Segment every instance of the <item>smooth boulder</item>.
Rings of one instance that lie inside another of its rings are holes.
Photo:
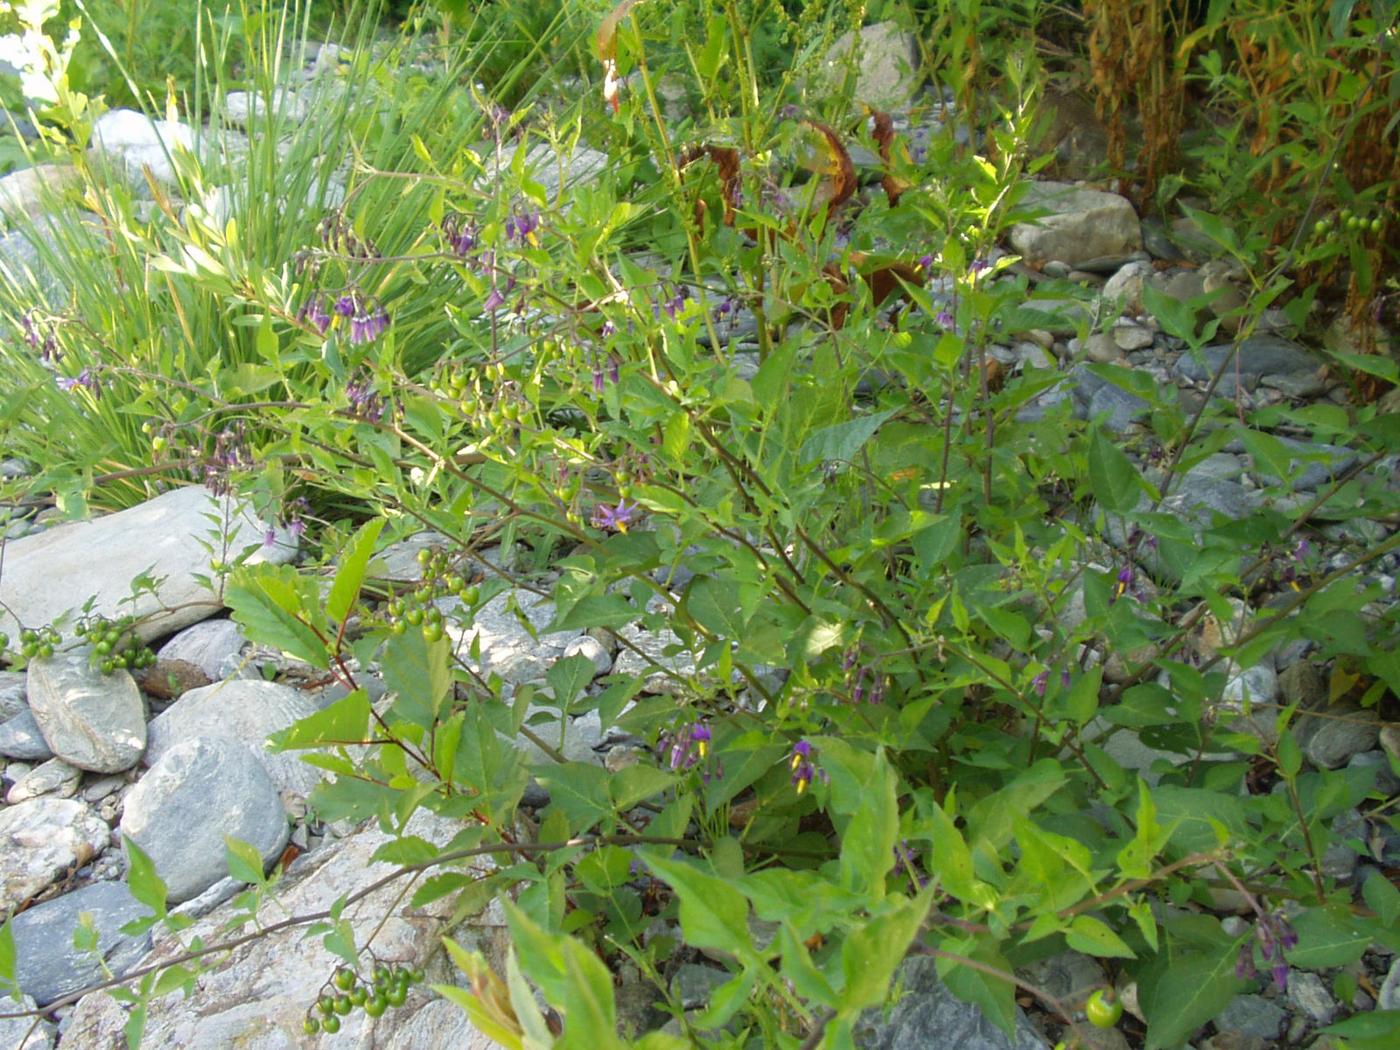
[[[29,665],[28,690],[30,709],[46,743],[55,755],[76,767],[93,772],[116,773],[133,767],[140,759],[147,742],[145,706],[133,678],[124,669],[106,675],[90,666],[90,648],[84,646],[44,659],[36,659]]]

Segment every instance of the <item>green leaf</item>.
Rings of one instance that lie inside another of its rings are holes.
[[[225,844],[229,875],[236,880],[253,885],[262,884],[265,880],[263,860],[258,850],[250,844],[241,840],[225,836]]]
[[[1320,1033],[1349,1039],[1372,1039],[1390,1036],[1400,1037],[1400,1010],[1376,1010],[1359,1013],[1321,1029]]]
[[[394,714],[426,729],[433,726],[450,692],[452,683],[450,643],[445,637],[429,643],[420,630],[409,630],[400,635],[391,635],[385,647],[381,662],[384,683],[389,691],[398,694],[392,709]]]
[[[1133,958],[1135,954],[1122,939],[1103,922],[1097,918],[1089,915],[1079,915],[1073,921],[1065,934],[1066,942],[1070,948],[1091,956],[1115,958]]]
[[[385,524],[385,518],[376,518],[366,522],[356,533],[349,546],[349,552],[342,561],[335,575],[326,603],[327,614],[334,623],[343,624],[348,617],[362,585],[367,565],[374,552],[376,542]]]
[[[976,895],[973,878],[973,857],[962,834],[948,815],[936,802],[930,799],[927,808],[929,818],[928,831],[932,847],[928,860],[930,872],[944,889],[958,899],[968,903],[974,903]]]
[[[738,975],[711,991],[705,1009],[696,1015],[690,1022],[703,1032],[726,1025],[736,1012],[747,1003],[758,981],[759,971],[756,967],[746,967]]]
[[[129,836],[123,836],[128,862],[127,884],[132,896],[140,903],[151,909],[157,917],[163,918],[166,914],[167,887],[156,871],[153,861]]]
[[[313,581],[306,581],[293,566],[264,564],[241,566],[231,574],[225,589],[225,600],[250,641],[268,645],[318,668],[327,668],[329,659],[325,644],[311,625],[318,617],[319,600]]]
[[[575,602],[546,629],[551,632],[575,629],[608,628],[619,628],[632,623],[639,618],[641,612],[621,595],[588,595]]]
[[[1140,480],[1136,467],[1120,447],[1100,428],[1095,430],[1089,452],[1089,479],[1094,496],[1102,507],[1111,512],[1122,513],[1135,508],[1140,494]]]
[[[1285,953],[1290,965],[1309,970],[1348,965],[1360,958],[1372,941],[1372,931],[1368,922],[1352,917],[1346,910],[1329,908],[1312,908],[1301,915],[1292,924],[1299,938],[1297,946]]]
[[[596,765],[577,762],[559,764],[541,765],[533,770],[537,779],[550,793],[550,812],[561,811],[567,818],[572,831],[583,831],[613,812],[609,788],[610,777],[606,770]]]
[[[680,920],[687,943],[692,946],[729,952],[742,961],[758,965],[761,961],[752,947],[748,921],[748,904],[742,893],[728,882],[707,874],[688,864],[648,853],[643,857],[648,866],[675,891],[680,903]]]
[[[597,674],[597,667],[589,657],[581,653],[555,661],[546,674],[546,679],[552,691],[554,703],[563,711],[567,711],[569,706],[578,697]]]
[[[11,921],[8,917],[0,926],[0,994],[8,995],[17,1002],[21,1001],[22,995],[16,977],[17,956]]]
[[[1367,905],[1375,911],[1382,925],[1386,927],[1393,927],[1400,916],[1400,893],[1389,879],[1378,875],[1374,875],[1365,882],[1363,889],[1363,897]]]
[[[361,743],[366,740],[371,707],[368,695],[364,689],[357,689],[324,709],[297,721],[285,729],[269,734],[268,743],[269,750],[278,751],[317,748],[332,744],[348,745]]]
[[[1162,1050],[1179,1045],[1190,1037],[1198,1027],[1215,1017],[1245,985],[1234,973],[1239,949],[1244,939],[1220,939],[1211,943],[1175,941],[1169,933],[1165,950],[1159,952],[1139,976],[1139,1000],[1148,1024],[1146,1050]]]
[[[647,799],[658,795],[676,783],[676,776],[658,767],[638,763],[623,769],[613,777],[610,786],[613,804],[618,811],[624,811]]]
[[[873,902],[884,897],[884,878],[895,863],[894,847],[899,833],[899,815],[896,790],[897,776],[886,760],[882,750],[876,754],[872,776],[866,787],[861,804],[846,827],[842,842],[840,857],[841,882],[845,888],[867,895]]]
[[[611,975],[600,959],[580,943],[566,935],[550,933],[536,923],[518,906],[506,899],[504,903],[512,944],[517,950],[522,971],[537,984],[548,1002],[564,1012],[565,1034],[555,1045],[559,1047],[615,1047],[620,1045],[615,1035],[616,1021]]]
[[[1117,859],[1120,872],[1125,879],[1146,878],[1151,874],[1151,862],[1165,844],[1168,838],[1157,821],[1157,812],[1150,788],[1140,777],[1138,783],[1138,805],[1136,815],[1136,832],[1133,840],[1119,852]]]
[[[875,433],[884,422],[894,415],[897,409],[891,408],[843,423],[825,427],[814,431],[801,446],[798,458],[803,464],[818,461],[852,462],[856,454]]]
[[[845,983],[838,1007],[843,1013],[854,1013],[883,1003],[896,969],[903,960],[929,911],[933,898],[933,889],[927,888],[915,898],[903,900],[886,912],[857,926],[848,936],[842,947],[841,958]]]
[[[1011,981],[986,971],[965,965],[956,959],[940,958],[937,963],[937,971],[950,991],[960,999],[978,1006],[985,1016],[1010,1036],[1016,1028],[1015,987]],[[940,949],[970,959],[1009,975],[1012,969],[991,937],[983,936],[973,939],[944,941]]]

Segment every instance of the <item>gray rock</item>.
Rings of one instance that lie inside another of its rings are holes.
[[[1142,313],[1143,307],[1142,297],[1144,285],[1156,274],[1150,262],[1133,261],[1126,264],[1117,270],[1108,280],[1100,291],[1100,301],[1113,312],[1124,311],[1134,314]]]
[[[1281,669],[1279,673],[1279,690],[1285,704],[1298,704],[1307,708],[1315,708],[1326,703],[1328,698],[1327,683],[1318,669],[1304,660],[1298,660]]]
[[[106,112],[94,122],[88,153],[93,161],[110,163],[125,176],[128,184],[139,196],[150,196],[145,173],[167,188],[174,188],[178,181],[173,159],[181,152],[194,153],[196,144],[194,130],[180,121],[155,120],[137,111],[128,109],[114,109]]]
[[[29,664],[28,693],[31,710],[45,739],[54,754],[77,767],[99,773],[121,772],[137,764],[146,745],[145,707],[134,681],[124,668],[106,676],[89,666],[90,648],[85,645],[47,659],[34,660]]]
[[[541,680],[551,665],[562,656],[568,643],[584,633],[578,629],[546,634],[542,633],[554,617],[554,605],[549,599],[521,590],[499,594],[476,611],[471,625],[463,629],[450,613],[461,606],[455,597],[439,603],[448,616],[444,627],[458,654],[483,677],[498,675],[506,682],[516,684]],[[479,639],[480,660],[470,657],[471,650]],[[517,601],[525,622],[511,609],[512,599]]]
[[[1111,363],[1122,359],[1122,351],[1113,335],[1101,332],[1094,332],[1089,335],[1080,348],[1088,360],[1099,363]],[[1070,345],[1071,351],[1075,353],[1077,340],[1073,340]]]
[[[1392,770],[1390,760],[1384,751],[1377,749],[1353,755],[1346,765],[1350,769],[1375,769],[1374,789],[1387,798],[1400,793],[1400,779]]]
[[[179,661],[197,666],[212,683],[228,676],[230,660],[236,663],[247,640],[240,625],[231,619],[214,619],[197,623],[177,633],[160,648],[157,655],[161,661]]]
[[[234,679],[189,691],[149,723],[149,745],[143,762],[153,766],[176,745],[199,736],[236,740],[251,746],[279,791],[307,796],[322,779],[322,772],[302,762],[297,753],[271,753],[264,746],[269,735],[318,712],[315,704],[296,689],[281,684],[253,679]]]
[[[1378,714],[1374,709],[1364,709],[1352,704],[1337,704],[1329,707],[1318,716],[1308,718],[1302,730],[1304,756],[1317,768],[1336,769],[1346,764],[1353,755],[1375,748],[1379,736]]]
[[[224,515],[225,504],[199,485],[175,489],[135,507],[92,520],[57,526],[8,544],[4,577],[0,581],[0,629],[16,637],[20,628],[14,617],[25,623],[51,623],[82,608],[89,597],[95,597],[92,613],[115,617],[128,612],[144,618],[136,631],[146,642],[204,619],[220,609],[222,604],[193,577],[208,570],[210,556],[203,544],[208,541],[213,527],[206,514]],[[233,552],[252,547],[251,562],[287,562],[296,554],[296,543],[285,530],[275,530],[272,544],[264,544],[266,531],[245,505],[235,504],[229,522]],[[153,593],[144,592],[131,604],[132,579],[147,573],[157,581]]]
[[[112,775],[94,779],[83,787],[81,794],[84,801],[91,803],[100,802],[128,786],[130,782],[125,776]]]
[[[524,160],[525,175],[542,186],[547,200],[555,202],[562,190],[592,181],[612,164],[607,154],[579,144],[571,151],[560,151],[548,142],[538,142],[528,148]],[[502,177],[509,175],[517,147],[515,143],[507,143],[486,162],[486,174],[477,184],[484,188],[494,187]]]
[[[1400,1010],[1400,956],[1396,956],[1379,991],[1376,1008],[1382,1010]]]
[[[1239,706],[1247,702],[1252,705],[1269,705],[1274,703],[1278,694],[1278,682],[1276,673],[1270,665],[1261,663],[1233,674],[1227,681],[1222,694],[1222,700],[1228,704]]]
[[[561,657],[565,658],[576,655],[583,655],[592,661],[598,675],[606,675],[611,671],[613,664],[613,657],[608,648],[595,638],[584,635],[570,641],[565,647]],[[4,753],[1,747],[0,753]]]
[[[1111,383],[1105,383],[1096,390],[1087,405],[1085,417],[1090,420],[1102,420],[1104,426],[1113,433],[1121,433],[1146,417],[1151,410],[1149,402]]]
[[[1152,346],[1155,338],[1154,333],[1149,329],[1135,324],[1121,323],[1114,326],[1111,333],[1112,338],[1117,346],[1124,351],[1132,351],[1145,349]]]
[[[43,738],[38,725],[31,711],[27,707],[0,725],[0,756],[24,760],[42,761],[52,757],[53,753]]]
[[[0,721],[7,721],[22,712],[28,710],[26,695],[26,676],[25,672],[9,671],[0,671]]]
[[[270,108],[264,95],[246,91],[229,91],[224,100],[224,116],[228,122],[238,125],[245,125],[266,121],[270,114],[285,124],[293,125],[302,123],[311,112],[313,103],[311,98],[302,93],[279,87],[274,90]]]
[[[33,167],[20,169],[0,178],[0,214],[6,221],[13,222],[17,219],[33,219],[48,211],[59,195],[81,182],[76,168],[67,164],[42,164]]]
[[[855,1027],[855,1044],[865,1050],[924,1050],[931,1047],[955,1047],[959,1050],[1042,1050],[1048,1045],[1036,1032],[1020,1009],[1016,1009],[1015,1036],[1011,1038],[984,1016],[978,1007],[956,998],[937,975],[935,960],[921,956],[908,959],[901,966],[895,984],[903,990],[900,998],[887,1009],[865,1011]]]
[[[1162,509],[1183,519],[1204,527],[1211,525],[1217,517],[1226,520],[1240,520],[1256,509],[1262,498],[1258,493],[1246,489],[1239,483],[1220,479],[1187,476],[1177,489],[1163,500]]]
[[[89,984],[104,979],[103,963],[114,977],[123,975],[150,949],[150,933],[134,937],[121,933],[120,927],[151,912],[133,898],[125,885],[118,882],[99,882],[42,903],[17,915],[12,922],[17,958],[16,976],[22,989],[42,1006],[79,990]],[[74,948],[74,933],[86,915],[97,935],[97,956]]]
[[[17,229],[0,237],[0,269],[16,287],[26,289],[40,303],[55,309],[68,298],[69,290],[63,278],[50,264],[50,259],[57,250],[54,235],[46,227],[36,226]],[[21,538],[15,530],[17,526],[11,526],[9,534],[11,541]],[[16,331],[7,325],[8,331]]]
[[[1055,955],[1037,962],[1019,971],[1024,978],[1062,1001],[1082,1001],[1091,991],[1104,985],[1105,974],[1101,965],[1091,958],[1074,951],[1063,951]]]
[[[88,806],[73,800],[41,798],[0,810],[0,914],[4,914],[27,901],[69,870],[87,863],[103,851],[110,841],[110,829]]]
[[[1010,241],[1015,251],[1032,261],[1059,260],[1073,266],[1092,260],[1117,256],[1127,256],[1142,250],[1141,229],[1137,214],[1127,199],[1115,194],[1080,188],[1068,184],[1045,181],[1031,183],[1021,202],[1022,207],[1047,212],[1039,219],[1014,225],[1010,233]]]
[[[672,981],[672,994],[678,998],[685,1009],[694,1009],[706,1006],[714,990],[731,979],[733,975],[724,970],[714,967],[690,963],[680,965]]]
[[[1283,1030],[1286,1020],[1286,1012],[1274,1002],[1259,995],[1237,995],[1221,1012],[1215,1020],[1216,1027],[1221,1033],[1235,1032],[1248,1036],[1266,1039],[1277,1039]]]
[[[1321,861],[1321,870],[1324,875],[1342,882],[1350,882],[1355,875],[1360,858],[1359,854],[1347,844],[1347,840],[1360,840],[1364,845],[1366,834],[1366,823],[1360,812],[1353,809],[1338,814],[1331,822],[1332,839],[1327,845]]]
[[[171,904],[187,901],[229,874],[224,841],[230,836],[255,846],[266,865],[276,858],[288,838],[287,819],[276,788],[253,749],[233,740],[199,737],[172,746],[126,797],[120,830],[148,854],[168,888]]]
[[[53,758],[36,767],[19,779],[6,795],[5,801],[12,805],[44,796],[51,796],[59,798],[71,798],[76,794],[81,778],[81,770],[57,758]]]
[[[923,80],[923,73],[919,66],[917,40],[893,22],[884,22],[860,28],[858,44],[854,32],[846,32],[833,43],[808,87],[809,92],[824,96],[839,91],[850,76],[854,80],[853,101],[876,110],[896,110],[906,107]]]
[[[1335,1017],[1339,1008],[1322,978],[1315,973],[1295,970],[1289,974],[1287,994],[1292,1007],[1303,1013],[1319,1026],[1330,1024]]]
[[[4,1050],[53,1050],[55,1036],[55,1026],[50,1022],[29,1017],[0,1018],[0,1047]],[[37,1005],[32,997],[24,994],[18,1003],[7,999],[0,1007],[0,1012],[7,1013],[33,1010]]]
[[[320,938],[306,938],[301,928],[278,930],[239,946],[215,968],[201,976],[198,994],[188,1000],[177,992],[151,1001],[143,1044],[153,1047],[238,1048],[242,1050],[285,1050],[302,1044],[299,1034],[305,1011],[340,960],[325,948]],[[372,823],[294,863],[259,911],[256,922],[265,926],[288,916],[321,911],[392,873],[396,866],[369,858],[391,838]],[[431,983],[453,983],[460,980],[441,959],[441,938],[455,905],[450,895],[412,912],[403,911],[401,882],[390,882],[344,909],[356,944],[372,942],[377,957],[387,962],[425,966]],[[432,1050],[448,1047],[487,1050],[492,1044],[462,1020],[460,1008],[446,1004],[431,1007],[417,994],[404,1006],[373,1019],[358,1010],[344,1019],[341,1034],[323,1045]],[[92,993],[79,1002],[68,1019],[64,1042],[74,1047],[119,1047],[127,1014],[105,993]],[[141,966],[166,961],[183,951],[181,943],[197,937],[209,944],[221,939],[234,910],[226,904],[195,923],[178,939],[161,935]],[[404,831],[443,846],[461,829],[461,824],[420,810]]]
[[[618,637],[622,644],[614,662],[613,675],[640,675],[645,679],[641,690],[646,693],[676,695],[686,688],[684,680],[695,674],[694,655],[681,646],[676,635],[668,629],[650,633],[637,625],[628,625],[619,630]],[[675,647],[678,651],[668,652]]]
[[[1174,364],[1174,370],[1181,378],[1206,383],[1222,366],[1226,369],[1215,393],[1225,397],[1234,396],[1240,388],[1252,392],[1262,383],[1298,397],[1310,397],[1322,393],[1325,388],[1319,374],[1325,362],[1319,355],[1288,340],[1272,335],[1257,335],[1239,343],[1237,360],[1234,344],[1217,344],[1204,347],[1199,358],[1185,353]]]

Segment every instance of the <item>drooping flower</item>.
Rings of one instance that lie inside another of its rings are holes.
[[[77,377],[66,377],[60,376],[55,379],[56,385],[62,390],[70,393],[77,389],[86,389],[95,397],[100,396],[100,386],[96,377],[88,368],[84,368]]]
[[[702,759],[706,757],[712,737],[711,730],[703,722],[698,722],[691,728],[690,739],[695,746],[697,752]]]
[[[939,311],[935,318],[936,323],[941,327],[945,329],[952,329],[955,324],[955,318],[949,310],[945,308]]]
[[[388,313],[379,303],[371,304],[361,298],[357,300],[355,312],[351,315],[349,340],[352,345],[358,345],[375,340],[389,328],[390,318]]]
[[[789,761],[791,772],[791,782],[797,794],[801,795],[807,790],[814,778],[820,778],[825,782],[827,778],[825,771],[819,770],[812,759],[813,749],[810,743],[805,739],[799,739],[794,745]]]
[[[1043,670],[1032,679],[1032,687],[1038,697],[1043,698],[1046,693],[1048,681],[1048,670]]]
[[[615,507],[604,504],[598,504],[593,510],[592,523],[595,528],[615,530],[620,533],[626,533],[631,522],[633,514],[640,509],[638,503],[629,504],[625,498],[619,500]]]
[[[483,304],[483,311],[488,314],[493,313],[499,309],[506,301],[506,298],[499,288],[494,285]]]
[[[299,321],[310,324],[322,335],[326,333],[332,323],[332,316],[326,309],[324,299],[319,295],[313,295],[300,309],[297,316]]]

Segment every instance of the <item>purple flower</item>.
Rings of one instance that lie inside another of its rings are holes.
[[[935,257],[931,254],[925,254],[918,259],[917,264],[918,268],[925,273],[931,272]]]
[[[615,334],[617,330],[615,325],[609,320],[605,320],[600,329],[600,337],[607,338]]]
[[[504,227],[507,239],[518,242],[521,246],[538,243],[538,238],[534,235],[540,226],[540,216],[538,212],[524,212],[510,217],[506,220]]]
[[[378,304],[371,305],[361,299],[356,303],[357,308],[351,318],[349,338],[352,346],[370,342],[377,338],[389,327],[390,318],[386,310]]]
[[[383,399],[374,391],[371,381],[367,379],[356,379],[346,384],[346,394],[349,401],[352,414],[369,422],[377,422],[382,418],[384,406]]]
[[[811,758],[813,749],[807,740],[799,739],[793,746],[792,756],[790,756],[791,782],[798,796],[807,790],[815,776],[820,775],[824,782],[827,778],[824,772],[819,773]]]
[[[1134,571],[1130,563],[1119,570],[1113,594],[1110,599],[1111,603],[1126,595],[1134,580]]]
[[[70,393],[76,389],[86,389],[96,398],[100,393],[100,387],[96,378],[89,369],[85,368],[75,377],[56,377],[55,381],[57,386],[62,390]]]
[[[488,296],[483,304],[483,311],[487,313],[493,313],[497,310],[504,304],[506,300],[505,296],[498,287],[493,286]]]
[[[619,500],[618,504],[614,507],[599,503],[594,509],[592,523],[595,528],[604,529],[611,529],[621,533],[626,533],[631,522],[633,514],[639,510],[639,505],[635,503],[629,505],[625,498]]]
[[[595,366],[592,375],[592,385],[595,396],[600,396],[604,393],[605,385],[604,373],[600,367]]]
[[[977,275],[989,269],[991,263],[979,258],[972,261],[969,265],[969,270],[973,275]]]
[[[342,317],[348,318],[354,315],[358,308],[357,293],[342,293],[336,300],[333,307],[334,313]]]
[[[940,310],[935,319],[937,324],[946,329],[952,329],[955,323],[955,319],[949,310],[945,308]]]
[[[1032,682],[1032,687],[1038,696],[1043,698],[1045,696],[1048,682],[1048,671],[1043,670],[1035,676]]]
[[[1067,668],[1061,670],[1060,678],[1062,687],[1068,689],[1071,683],[1071,676],[1069,671]]]
[[[299,321],[310,324],[322,335],[326,333],[332,323],[332,315],[327,312],[323,298],[318,295],[313,295],[300,309],[297,316]]]
[[[690,740],[696,747],[698,753],[701,758],[705,758],[712,738],[711,730],[701,722],[696,722],[690,732]]]
[[[459,257],[465,258],[479,246],[479,232],[474,222],[465,216],[455,213],[444,217],[440,225],[441,232],[448,250]]]

